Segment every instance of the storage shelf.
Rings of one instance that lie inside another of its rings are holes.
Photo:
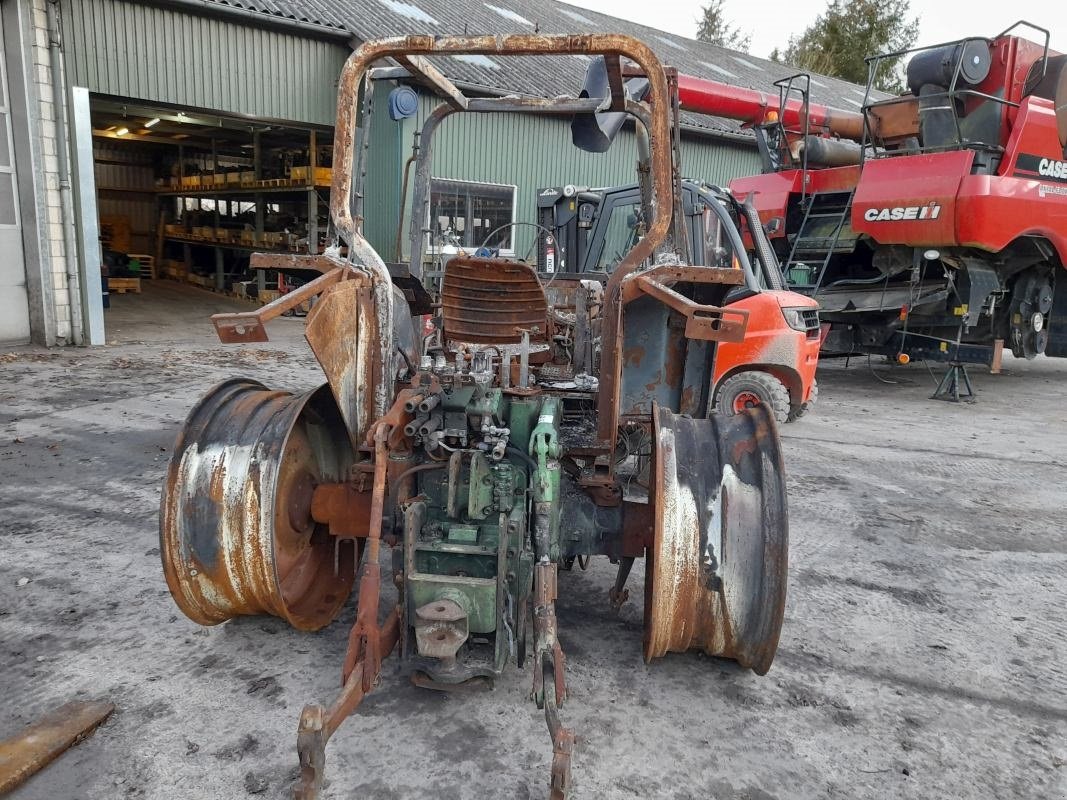
[[[128,194],[147,195],[152,195],[156,194],[156,190],[152,189],[146,189],[110,186],[98,186],[96,188],[98,192],[108,192]]]
[[[157,194],[165,196],[204,197],[211,197],[221,195],[238,195],[280,193],[292,193],[305,192],[309,190],[330,189],[330,184],[296,182],[280,179],[275,181],[259,181],[252,184],[244,184],[240,186],[192,187],[182,189],[170,187],[155,190]]]
[[[307,250],[294,250],[287,248],[267,246],[262,244],[248,244],[226,241],[166,234],[163,238],[169,241],[226,249],[255,252],[306,254]]]

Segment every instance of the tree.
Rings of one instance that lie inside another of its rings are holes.
[[[724,13],[722,8],[724,0],[710,0],[709,4],[701,8],[701,15],[698,21],[697,40],[713,44],[730,49],[747,52],[750,46],[751,34],[745,32],[725,19]]]
[[[867,84],[868,70],[865,57],[908,49],[916,41],[919,25],[918,18],[910,16],[910,0],[830,0],[828,7],[801,35],[791,38],[784,52],[774,51],[771,58],[801,69],[832,76],[860,84]],[[897,92],[903,90],[903,79],[899,67],[901,58],[882,61],[873,86],[884,91]]]

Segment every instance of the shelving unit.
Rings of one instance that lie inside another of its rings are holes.
[[[329,127],[231,116],[201,110],[134,104],[118,98],[94,97],[92,107],[95,169],[103,248],[123,252],[151,253],[154,269],[141,275],[169,278],[224,292],[268,299],[279,290],[276,271],[251,270],[248,257],[252,252],[319,253],[324,247],[331,179],[332,131]]]
[[[157,249],[161,261],[166,265],[168,245],[180,245],[183,270],[186,275],[192,274],[197,255],[193,248],[210,248],[213,252],[214,290],[227,290],[226,253],[277,252],[320,253],[324,246],[319,234],[324,233],[332,169],[319,165],[320,149],[317,131],[307,132],[306,164],[289,166],[284,177],[264,171],[261,133],[255,130],[251,138],[252,158],[248,159],[220,152],[213,139],[210,154],[211,171],[192,175],[185,174],[188,163],[184,147],[179,147],[177,175],[156,182],[161,208]],[[297,222],[282,230],[268,230],[267,217],[272,212]],[[273,275],[261,270],[255,273],[257,296],[266,296]],[[239,218],[249,213],[241,199],[246,197],[253,210],[253,223],[241,223]],[[180,215],[180,222],[168,221],[168,208],[171,214]],[[211,225],[205,224],[204,211],[211,212]],[[297,212],[298,207],[303,209],[302,220]]]

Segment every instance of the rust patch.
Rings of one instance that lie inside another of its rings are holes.
[[[548,334],[548,305],[544,291],[533,268],[528,265],[502,259],[466,257],[450,260],[442,283],[441,297],[445,336],[451,341],[496,344],[521,342],[521,330],[537,331],[536,340],[544,340]]]
[[[348,538],[366,538],[369,534],[369,524],[371,504],[371,492],[359,492],[349,484],[335,483],[316,486],[312,498],[311,515],[316,522],[328,525],[330,534],[334,536]]]
[[[667,345],[667,353],[664,366],[667,385],[672,388],[680,388],[682,384],[684,375],[686,346],[686,338],[682,331],[672,326],[669,330]]]
[[[689,386],[683,389],[680,402],[680,410],[688,413],[695,410],[695,387]]]
[[[663,376],[663,370],[661,367],[656,373],[652,380],[645,385],[646,390],[651,393],[655,392],[662,382]]]
[[[640,346],[633,346],[624,349],[623,354],[623,360],[624,366],[633,367],[639,366],[646,354],[645,348]]]

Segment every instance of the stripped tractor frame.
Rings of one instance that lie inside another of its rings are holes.
[[[222,342],[266,342],[265,322],[314,297],[305,336],[326,376],[327,384],[298,396],[235,378],[213,388],[191,412],[175,446],[161,501],[161,553],[168,586],[184,614],[207,626],[244,614],[273,614],[301,630],[321,629],[340,614],[358,577],[358,599],[338,696],[330,706],[307,705],[299,720],[297,798],[316,798],[321,790],[326,742],[381,677],[382,661],[398,648],[398,669],[419,685],[444,690],[495,680],[513,658],[521,668],[532,650],[533,698],[544,711],[553,746],[551,797],[568,797],[575,736],[559,719],[567,694],[555,609],[558,569],[605,554],[619,567],[609,599],[617,608],[627,599],[626,580],[636,558],[646,559],[644,658],[699,649],[764,674],[775,655],[784,609],[787,562],[786,502],[781,454],[774,419],[762,405],[726,419],[709,412],[716,342],[743,340],[747,316],[721,307],[727,290],[744,282],[743,269],[686,264],[673,249],[672,227],[679,180],[676,83],[649,48],[628,36],[410,36],[364,43],[347,61],[340,80],[330,202],[333,245],[324,255],[280,258],[323,275],[255,312],[216,315],[212,318]],[[542,286],[534,266],[517,261],[461,255],[448,262],[437,294],[438,333],[419,341],[412,318],[426,312],[419,247],[408,265],[387,265],[361,234],[371,66],[386,59],[404,67],[455,111],[587,115],[624,112],[636,120],[648,231],[604,283],[561,279]],[[610,98],[467,98],[429,59],[459,54],[502,56],[600,55],[609,64]],[[382,614],[382,542],[392,547],[391,575],[398,600]],[[622,70],[646,76],[651,89],[641,103],[627,98]],[[357,96],[364,85],[364,123],[357,136]],[[278,256],[261,255],[258,264],[278,266]]]

